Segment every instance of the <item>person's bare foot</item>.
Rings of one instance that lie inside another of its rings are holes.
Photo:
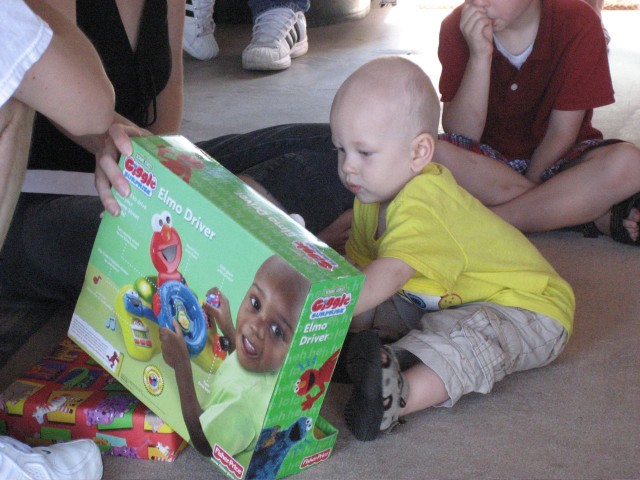
[[[627,231],[630,238],[633,242],[636,242],[640,236],[640,211],[636,208],[632,208],[627,218],[622,223]],[[611,214],[610,212],[595,221],[594,223],[597,229],[603,234],[610,236],[611,234]]]

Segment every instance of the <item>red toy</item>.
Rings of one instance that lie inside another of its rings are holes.
[[[182,244],[181,239],[178,233],[172,226],[172,219],[170,213],[165,211],[152,217],[152,221],[153,233],[150,244],[150,254],[151,260],[158,273],[157,279],[156,292],[153,297],[153,301],[152,308],[155,315],[159,314],[161,306],[158,291],[161,285],[167,281],[172,280],[179,281],[185,283],[184,276],[177,270],[182,258]]]

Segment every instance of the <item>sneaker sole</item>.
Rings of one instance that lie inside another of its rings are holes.
[[[370,441],[375,439],[380,432],[380,428],[383,417],[382,384],[381,344],[377,334],[371,331],[364,331],[355,335],[350,344],[347,359],[347,370],[354,386],[352,393],[345,407],[345,420],[348,427],[356,439],[363,441]]]
[[[213,59],[217,57],[219,53],[219,48],[217,44],[213,47],[213,53],[209,54],[203,55],[201,51],[194,49],[187,43],[183,39],[182,47],[184,52],[188,53],[192,57],[199,60],[205,61]]]
[[[308,40],[306,39],[295,44],[291,50],[289,55],[279,60],[272,62],[257,62],[254,60],[246,60],[243,55],[242,62],[243,68],[247,70],[272,71],[284,70],[290,67],[292,59],[300,57],[307,53],[308,49]]]
[[[299,43],[294,44],[293,48],[291,49],[290,56],[292,59],[297,58],[304,55],[308,52],[308,41],[306,38],[302,41],[297,42]]]

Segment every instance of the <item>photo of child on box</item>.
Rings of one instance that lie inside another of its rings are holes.
[[[237,313],[236,326],[229,341],[230,354],[217,371],[212,384],[212,395],[202,407],[197,401],[188,350],[177,321],[173,330],[163,327],[160,331],[163,357],[168,365],[174,368],[181,401],[182,412],[194,446],[204,455],[209,456],[215,443],[226,444],[226,450],[240,462],[253,452],[260,433],[264,417],[279,370],[287,354],[310,283],[277,255],[267,259],[258,270]],[[216,289],[220,299],[220,308],[207,303],[205,309],[210,317],[232,326],[228,299]]]
[[[133,188],[128,198],[118,198],[122,211],[120,217],[105,216],[101,222],[68,335],[155,413],[230,478],[272,478],[291,475],[328,459],[338,432],[318,414],[345,337],[365,277],[337,253],[182,136],[133,137],[133,154],[121,159],[120,167]]]

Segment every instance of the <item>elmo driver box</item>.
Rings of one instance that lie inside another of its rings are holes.
[[[69,336],[178,433],[208,457],[229,478],[274,478],[293,474],[328,459],[338,432],[318,414],[365,277],[335,252],[180,135],[133,138],[133,154],[120,160],[121,171],[131,184],[131,196],[118,199],[123,210],[118,218],[107,216],[102,221],[69,331]]]

